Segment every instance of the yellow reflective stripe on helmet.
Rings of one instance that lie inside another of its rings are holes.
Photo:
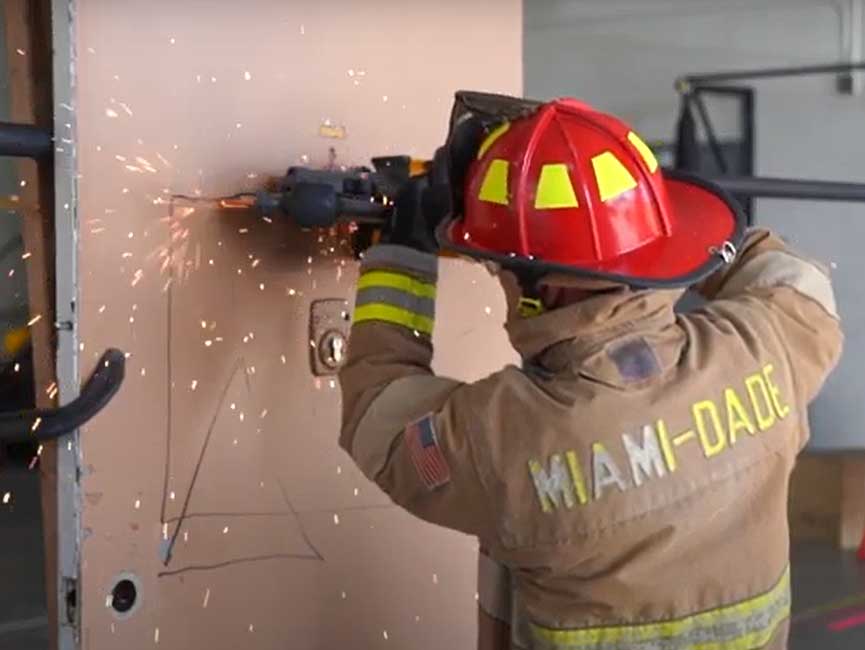
[[[659,164],[653,152],[649,147],[634,131],[629,132],[627,137],[629,141],[638,151],[648,167],[650,172],[654,173],[659,166]]]
[[[504,123],[493,129],[486,137],[483,141],[478,150],[477,159],[481,159],[492,146],[496,140],[498,140],[503,134],[509,130],[510,126],[510,122],[504,122]]]
[[[531,624],[537,647],[552,650],[617,650],[624,646],[634,650],[749,650],[761,647],[771,639],[778,627],[790,615],[790,575],[788,566],[780,580],[769,592],[749,600],[672,621],[642,625],[590,628],[571,630],[553,629]]]
[[[436,295],[436,285],[423,282],[411,276],[395,272],[381,271],[371,271],[363,274],[359,279],[357,287],[358,291],[369,288],[378,287],[385,287],[400,290],[418,297],[435,299]]]
[[[434,322],[431,318],[391,305],[383,303],[374,303],[361,306],[355,309],[353,323],[372,321],[380,321],[398,325],[430,335],[432,334]]]
[[[538,209],[554,209],[578,207],[579,203],[577,198],[569,174],[568,165],[560,163],[542,165],[535,198],[534,207]]]
[[[506,160],[498,159],[494,159],[490,164],[484,177],[479,193],[479,199],[483,201],[504,205],[508,205],[508,184],[509,164]]]
[[[602,201],[608,201],[636,187],[637,183],[633,176],[612,151],[606,151],[593,157],[591,161],[596,178],[600,197]]]

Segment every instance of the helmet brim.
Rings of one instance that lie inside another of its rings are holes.
[[[665,169],[663,173],[671,208],[675,218],[671,235],[592,267],[538,259],[515,254],[506,254],[481,248],[465,241],[461,234],[461,219],[449,218],[437,229],[437,238],[442,249],[477,259],[493,261],[515,272],[524,272],[537,276],[552,273],[563,273],[592,278],[598,278],[642,288],[677,288],[691,286],[720,268],[725,262],[721,252],[726,242],[738,249],[744,237],[747,220],[741,205],[723,188],[690,173]]]

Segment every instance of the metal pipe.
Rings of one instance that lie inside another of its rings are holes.
[[[708,110],[702,97],[699,92],[695,92],[692,96],[702,122],[712,152],[721,174],[728,174],[728,167],[724,155],[708,114]]]
[[[708,179],[733,194],[751,197],[784,199],[865,202],[865,184],[859,183],[822,181],[798,179],[756,177],[731,177],[717,176]]]
[[[0,156],[38,158],[49,155],[53,149],[52,135],[47,131],[35,126],[0,122]]]
[[[836,74],[861,70],[865,70],[865,61],[856,61],[858,62],[844,63],[821,64],[805,66],[769,68],[701,74],[686,75],[676,79],[676,87],[680,92],[687,91],[689,88],[707,83],[725,82],[742,80],[823,74]]]

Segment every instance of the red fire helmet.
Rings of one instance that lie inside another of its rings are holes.
[[[443,247],[476,258],[495,260],[507,267],[536,274],[563,272],[615,280],[634,286],[655,287],[687,286],[701,279],[731,258],[743,235],[745,221],[740,207],[724,190],[691,175],[661,169],[651,150],[632,129],[615,117],[600,112],[574,99],[559,99],[543,105],[531,115],[503,123],[488,132],[466,176],[462,214],[444,224],[438,233]]]

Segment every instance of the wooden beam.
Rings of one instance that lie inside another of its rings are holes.
[[[54,297],[54,234],[53,163],[50,158],[42,161],[22,160],[17,163],[20,188],[18,213],[22,221],[22,234],[27,257],[28,296],[31,319],[35,321],[30,328],[36,401],[37,407],[55,406],[55,399],[50,387],[56,383],[55,364],[56,349]],[[2,7],[5,28],[10,94],[10,121],[36,125],[48,129],[53,128],[51,13],[50,0],[3,0]],[[57,550],[57,499],[56,444],[46,444],[43,448],[40,465],[47,606],[51,649],[57,648],[57,596],[58,589]]]

